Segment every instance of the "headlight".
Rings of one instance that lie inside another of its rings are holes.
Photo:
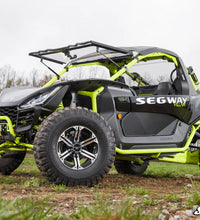
[[[24,108],[28,108],[32,107],[36,105],[40,105],[44,103],[47,99],[54,95],[61,87],[57,87],[55,88],[51,91],[48,91],[41,94],[33,98],[22,105],[19,107]]]

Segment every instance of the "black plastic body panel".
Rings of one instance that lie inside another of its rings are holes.
[[[153,113],[135,112],[131,112],[126,115],[126,117],[125,115],[121,121],[121,125],[124,135],[129,137],[134,136],[139,136],[143,137],[148,136],[154,135],[152,136],[159,135],[171,135],[173,134],[177,124],[178,120],[174,117],[170,115],[157,114]]]
[[[189,124],[192,124],[197,121],[200,120],[200,90],[196,95],[192,96],[191,97],[191,104],[189,110],[191,114],[191,118],[190,119]]]
[[[192,113],[188,110],[190,105],[189,100],[189,96],[175,95],[166,95],[158,96],[160,95],[155,95],[153,96],[149,96],[131,97],[131,111],[134,112],[145,112],[162,114],[171,115],[177,118],[186,123],[188,123],[190,119]],[[181,102],[180,104],[178,100],[184,100],[186,103],[182,107],[182,103]]]
[[[124,88],[120,90],[111,86],[105,88],[103,93],[98,97],[98,105],[100,114],[106,119],[111,126],[115,134],[116,144],[123,149],[137,149],[160,148],[170,148],[183,147],[185,143],[188,131],[190,126],[186,122],[182,121],[177,117],[168,113],[168,109],[164,109],[167,114],[161,113],[157,113],[148,112],[152,109],[145,111],[138,112],[140,111],[135,112],[130,100],[135,98],[132,93],[128,88]],[[122,118],[120,121],[117,117],[118,112],[122,114]],[[180,112],[180,119],[185,114]]]

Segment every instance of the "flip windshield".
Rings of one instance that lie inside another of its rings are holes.
[[[91,62],[91,58],[94,61],[104,59],[108,59],[107,55],[113,58],[116,57],[122,56],[127,57],[131,57],[133,54],[131,50],[125,48],[115,47],[108,45],[92,41],[87,41],[89,42],[80,43],[73,45],[68,45],[70,46],[54,49],[49,49],[41,51],[35,52],[30,53],[29,55],[37,57],[41,59],[42,60],[46,60],[54,62],[60,64],[65,64],[71,61],[72,63],[76,62],[80,63],[81,62]]]

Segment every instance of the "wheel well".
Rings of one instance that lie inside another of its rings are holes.
[[[62,102],[63,100],[63,106],[66,107],[77,107],[75,106],[85,107],[89,109],[92,109],[92,104],[91,99],[90,97],[78,94],[78,91],[68,91],[64,96]]]

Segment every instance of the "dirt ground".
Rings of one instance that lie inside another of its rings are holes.
[[[151,191],[146,195],[141,195],[136,193],[128,194],[129,198],[135,200],[135,204],[139,202],[145,196],[160,202],[156,205],[156,209],[161,209],[165,208],[170,209],[170,212],[176,211],[178,206],[182,207],[181,206],[186,196],[183,190],[191,186],[191,180],[187,178],[156,178],[152,177],[140,176],[120,175],[116,173],[112,173],[107,175],[101,183],[94,187],[67,187],[65,191],[56,191],[53,185],[46,182],[41,184],[37,187],[29,186],[31,187],[23,187],[22,183],[32,178],[38,178],[42,183],[43,178],[40,174],[18,173],[12,173],[12,179],[11,183],[1,186],[1,192],[0,192],[3,196],[3,198],[9,199],[13,199],[17,197],[25,198],[30,197],[37,199],[41,199],[45,198],[49,196],[50,202],[55,205],[54,209],[60,211],[64,213],[69,213],[73,212],[76,208],[76,202],[79,201],[83,203],[83,204],[87,204],[94,201],[94,197],[95,193],[104,193],[107,195],[109,195],[111,200],[118,200],[122,199],[127,196],[127,191],[125,191],[123,187],[128,185],[129,189],[131,189],[131,186],[140,188],[142,187],[145,189]],[[179,198],[176,202],[176,206],[171,205],[174,202],[167,199],[163,199],[164,195],[168,195],[171,193],[176,194]],[[155,207],[149,207],[154,209]],[[200,180],[195,180],[198,182]]]

